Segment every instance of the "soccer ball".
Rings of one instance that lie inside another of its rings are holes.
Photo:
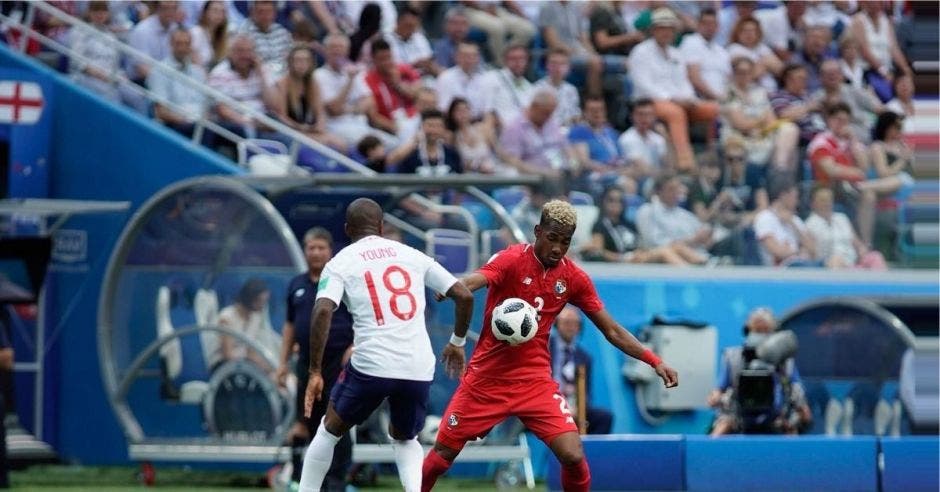
[[[507,298],[494,308],[491,319],[491,328],[494,335],[498,340],[507,342],[511,345],[518,345],[532,339],[538,330],[537,311],[527,301],[517,298]]]

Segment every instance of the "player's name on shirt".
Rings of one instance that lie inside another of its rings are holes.
[[[377,248],[358,252],[358,254],[362,259],[364,261],[377,260],[386,258],[397,257],[397,253],[393,247],[385,247],[383,248]]]

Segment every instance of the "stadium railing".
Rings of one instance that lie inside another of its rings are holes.
[[[282,135],[290,141],[289,152],[291,163],[296,168],[297,157],[303,147],[308,147],[346,169],[369,176],[377,173],[350,158],[259,111],[250,108],[223,93],[185,75],[123,42],[64,12],[44,1],[27,2],[27,10],[22,20],[11,16],[0,14],[0,21],[9,28],[19,30],[22,34],[19,39],[18,51],[24,52],[30,40],[37,40],[41,45],[73,60],[88,62],[92,60],[79,54],[70,47],[44,35],[32,27],[37,12],[41,12],[73,29],[80,29],[98,35],[120,52],[122,56],[141,63],[146,63],[174,82],[183,84],[201,93],[207,100],[207,109],[219,104],[228,106]],[[275,155],[268,149],[252,143],[251,139],[240,136],[225,128],[206,115],[195,121],[191,140],[199,145],[205,132],[210,131],[233,143],[247,145],[254,154]],[[143,98],[150,104],[158,103],[178,112],[183,112],[182,108],[131,81],[122,70],[109,74],[113,82]],[[247,162],[239,162],[243,167]]]

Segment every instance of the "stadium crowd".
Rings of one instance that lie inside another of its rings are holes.
[[[893,31],[904,5],[885,2],[552,1],[369,1],[52,2],[65,12],[84,18],[89,25],[70,29],[49,16],[37,15],[34,26],[46,36],[68,45],[79,55],[66,66],[76,82],[111,100],[128,104],[184,135],[191,135],[199,118],[210,118],[241,137],[281,139],[275,130],[226,104],[210,105],[199,89],[121,55],[113,42],[120,40],[207,86],[381,172],[440,176],[455,173],[543,175],[546,186],[529,190],[521,201],[504,202],[528,232],[532,213],[549,199],[576,193],[595,211],[587,238],[571,249],[587,259],[626,263],[719,264],[885,268],[884,256],[874,249],[876,207],[911,189],[913,152],[904,144],[905,118],[913,115],[913,73]],[[119,72],[171,105],[149,104],[114,77]],[[414,206],[407,217],[431,225],[442,224],[440,215]],[[203,142],[233,157],[231,144],[208,133]],[[316,168],[316,153],[301,152],[298,163]],[[25,2],[8,2],[7,13]],[[442,195],[441,199],[459,201],[460,195]]]

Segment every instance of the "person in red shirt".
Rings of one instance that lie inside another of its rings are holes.
[[[876,203],[878,196],[890,195],[898,191],[901,187],[912,183],[912,178],[906,174],[881,178],[869,179],[868,149],[854,137],[851,127],[851,109],[843,101],[830,106],[826,111],[826,121],[828,130],[819,134],[810,142],[807,151],[813,171],[814,179],[819,185],[832,188],[838,202],[855,206],[860,240],[870,247],[874,232]]]
[[[396,63],[389,45],[383,38],[373,42],[371,46],[371,52],[373,68],[365,74],[365,82],[372,94],[374,102],[369,112],[369,120],[372,125],[393,134],[397,134],[403,121],[416,116],[416,111],[414,103],[420,86],[420,74],[409,65]]]
[[[480,269],[460,281],[472,291],[488,286],[484,320],[479,341],[460,384],[446,409],[434,448],[427,455],[423,464],[422,491],[430,491],[439,476],[446,472],[467,441],[486,435],[495,425],[511,416],[516,416],[550,448],[562,465],[562,484],[565,491],[588,491],[590,486],[590,474],[577,428],[565,399],[552,375],[550,353],[548,344],[551,327],[557,315],[569,303],[580,308],[612,344],[628,355],[648,363],[668,388],[678,385],[678,374],[612,318],[598,297],[592,281],[584,271],[565,256],[576,227],[576,213],[571,205],[558,199],[543,205],[540,223],[534,227],[535,243],[514,245],[499,253]],[[539,312],[538,333],[529,342],[516,346],[497,340],[489,328],[492,309],[501,301],[510,297],[521,298],[531,303]]]

